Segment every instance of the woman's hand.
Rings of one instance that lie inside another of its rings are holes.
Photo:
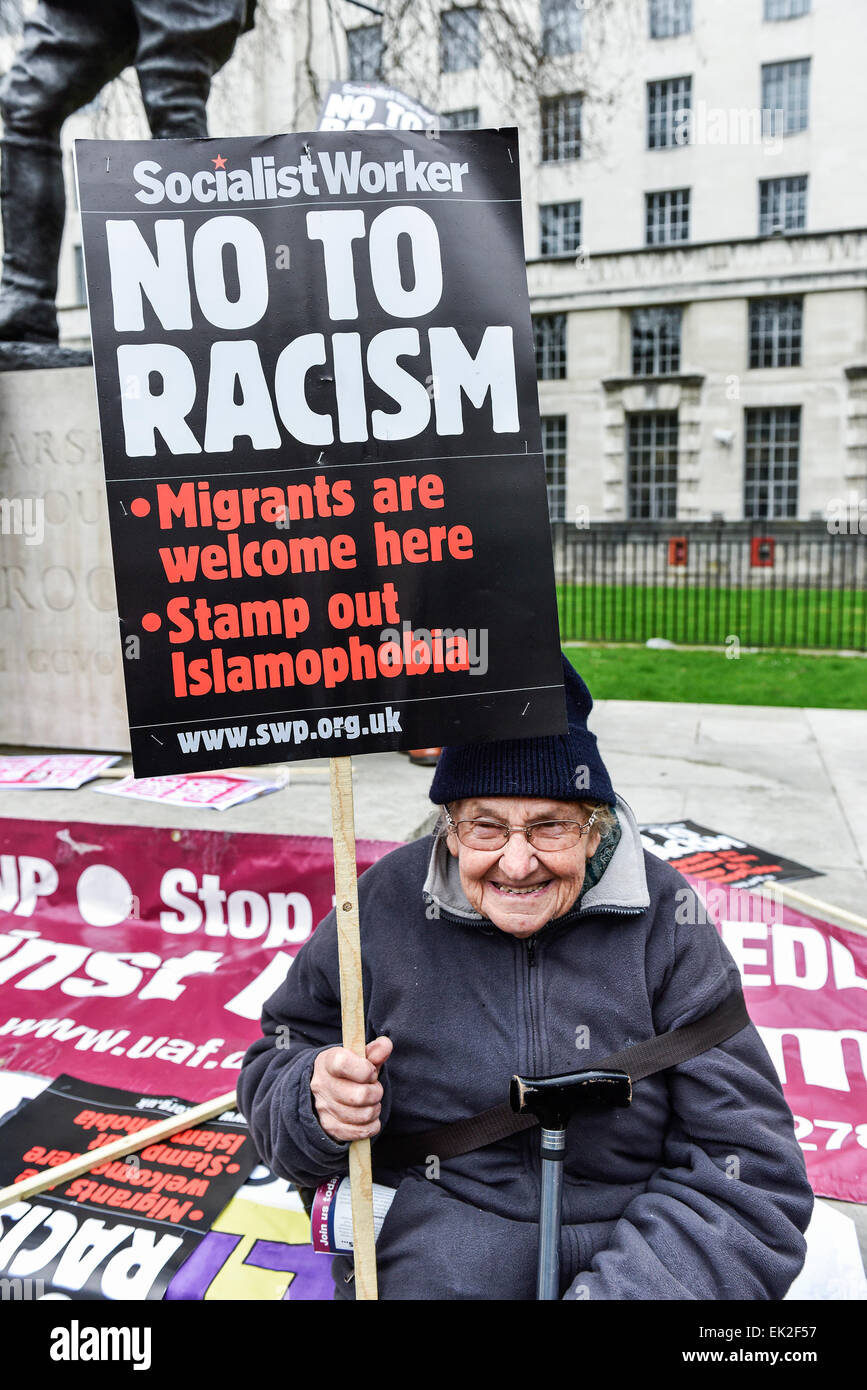
[[[311,1088],[320,1125],[330,1137],[340,1142],[350,1142],[374,1136],[381,1128],[379,1120],[383,1088],[378,1079],[380,1068],[392,1052],[393,1045],[389,1037],[381,1036],[366,1045],[366,1060],[342,1047],[328,1048],[317,1055],[311,1079]]]

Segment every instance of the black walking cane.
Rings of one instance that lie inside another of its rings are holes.
[[[573,1114],[581,1110],[597,1110],[629,1105],[632,1097],[631,1077],[622,1070],[586,1070],[580,1072],[542,1077],[513,1076],[510,1088],[510,1102],[513,1112],[535,1114],[541,1125],[542,1188],[541,1193],[539,1253],[537,1283],[537,1300],[559,1300],[560,1246],[563,1166],[567,1124]]]

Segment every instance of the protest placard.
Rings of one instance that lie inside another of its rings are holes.
[[[426,133],[376,130],[214,141],[76,142],[77,169],[134,771],[138,777],[299,758],[561,732],[566,728],[532,333],[523,249],[516,131]]]
[[[39,1280],[45,1294],[74,1299],[161,1299],[170,1281],[258,1162],[248,1131],[236,1109],[204,1125],[180,1130],[165,1142],[149,1144],[125,1159],[97,1161],[89,1172],[0,1211],[0,1271],[13,1279]],[[122,1136],[144,1131],[161,1119],[182,1114],[188,1104],[174,1096],[155,1097],[98,1085],[62,1074],[3,1125],[0,1185],[15,1183],[57,1168],[74,1156],[102,1148]]]
[[[320,109],[318,123],[318,130],[331,131],[350,129],[424,130],[431,133],[438,133],[439,116],[402,92],[383,83],[345,82],[331,82]]]
[[[3,791],[14,790],[73,790],[98,777],[120,760],[120,755],[66,754],[13,754],[0,756],[0,787]]]
[[[170,805],[204,807],[223,810],[280,789],[284,784],[288,774],[284,773],[281,779],[268,780],[261,778],[234,776],[227,774],[199,774],[168,776],[141,779],[127,777],[112,785],[106,785],[96,789],[106,794]]]
[[[642,843],[651,853],[671,864],[691,880],[728,885],[743,889],[755,888],[763,882],[793,880],[821,876],[820,872],[783,856],[751,844],[746,841],[687,820],[671,822],[642,824],[640,828]]]

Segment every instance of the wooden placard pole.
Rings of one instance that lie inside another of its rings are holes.
[[[343,1046],[363,1058],[366,1054],[365,1024],[362,975],[351,758],[347,757],[330,758],[331,806]],[[377,1300],[377,1287],[370,1140],[364,1139],[350,1143],[349,1157],[356,1300]]]
[[[770,892],[790,901],[794,905],[803,906],[811,912],[824,915],[831,919],[835,919],[863,933],[867,933],[867,919],[791,888],[787,883],[769,879],[758,885],[759,890],[766,889]]]
[[[141,1148],[171,1136],[181,1130],[204,1122],[237,1105],[234,1091],[186,1109],[181,1113],[156,1122],[137,1132],[95,1149],[29,1178],[0,1189],[0,1209],[20,1200],[24,1200],[82,1175],[98,1164],[125,1157]]]

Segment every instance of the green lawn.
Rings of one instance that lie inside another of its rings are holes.
[[[562,640],[601,642],[639,642],[657,635],[679,643],[722,645],[731,634],[736,635],[743,646],[808,647],[864,650],[867,646],[867,594],[862,590],[806,588],[719,588],[691,586],[587,585],[560,584],[556,587]]]
[[[661,650],[624,646],[575,646],[564,643],[564,652],[588,684],[594,698],[684,702],[867,709],[867,658],[830,655],[809,656],[783,651],[744,652],[736,659],[727,657],[724,650]]]

